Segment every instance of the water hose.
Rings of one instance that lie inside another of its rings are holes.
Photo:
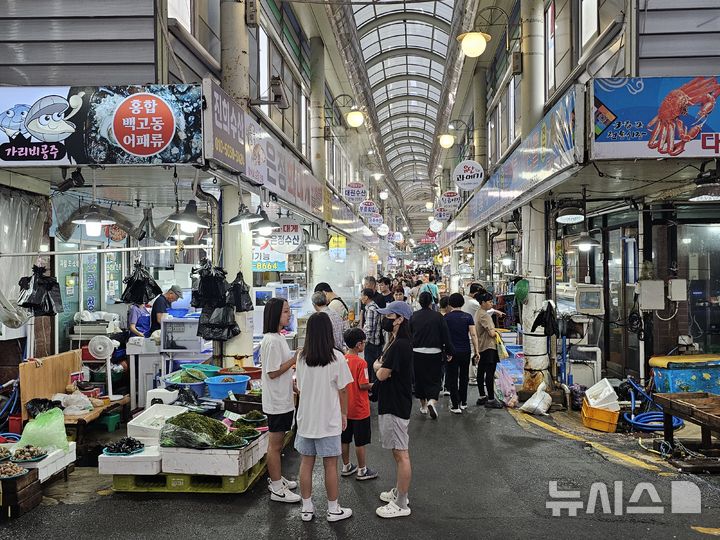
[[[651,411],[634,415],[634,417],[629,413],[624,413],[624,418],[627,423],[631,425],[634,429],[645,432],[649,432],[662,431],[664,428],[664,413],[657,411]],[[672,421],[673,429],[678,429],[684,426],[684,422],[679,418],[673,416]]]

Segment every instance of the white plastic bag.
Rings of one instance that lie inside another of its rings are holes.
[[[546,385],[543,381],[536,391],[520,408],[523,411],[535,415],[546,415],[552,403],[552,397],[545,391]]]
[[[60,401],[64,408],[63,415],[70,416],[81,416],[93,410],[93,406],[89,398],[79,391],[77,391],[70,395],[64,394],[55,394],[52,398],[53,401]]]

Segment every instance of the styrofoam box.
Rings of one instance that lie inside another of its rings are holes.
[[[188,411],[187,407],[161,404],[156,404],[151,406],[129,422],[127,426],[127,433],[129,437],[140,438],[146,440],[150,439],[157,443],[159,439],[162,427],[168,419]]]
[[[266,455],[269,441],[269,437],[267,433],[263,433],[260,437],[244,448],[244,458],[245,462],[244,467],[246,471],[256,464]]]
[[[218,476],[239,476],[245,472],[245,457],[247,448],[238,450],[218,449],[199,450],[184,448],[163,448],[161,449],[162,459],[162,472],[167,473],[192,474]]]
[[[143,452],[138,454],[127,456],[108,456],[101,454],[98,458],[98,472],[102,475],[131,474],[129,475],[154,475],[161,472],[161,464],[162,458],[159,446],[146,446]]]

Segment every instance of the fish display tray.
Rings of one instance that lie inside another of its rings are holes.
[[[156,492],[179,493],[216,493],[237,494],[246,492],[263,476],[266,470],[266,462],[264,458],[240,476],[215,476],[166,473],[154,475],[114,475],[112,489],[117,492]]]

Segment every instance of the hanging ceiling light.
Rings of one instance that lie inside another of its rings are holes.
[[[501,256],[500,260],[503,265],[507,267],[508,267],[512,265],[514,261],[514,257],[513,256],[510,252],[506,252]]]
[[[389,196],[389,193],[387,189],[385,189],[379,192],[379,198],[382,200],[387,200]]]
[[[198,215],[197,204],[196,199],[192,199],[187,202],[185,209],[179,214],[174,215],[167,219],[168,221],[179,224],[181,231],[190,234],[196,233],[199,228],[207,229],[211,226]]]
[[[442,148],[447,149],[451,148],[454,145],[455,141],[455,136],[451,134],[442,134],[439,138],[439,143]]]
[[[425,203],[425,207],[426,211],[432,211],[434,205],[432,201],[428,201]]]
[[[256,213],[250,212],[248,207],[242,202],[242,191],[239,195],[239,206],[238,213],[236,216],[229,220],[228,225],[230,226],[234,226],[249,225],[261,221],[262,217]]]
[[[429,222],[435,221],[435,220],[434,216],[430,215],[432,216],[428,216],[428,218],[427,218]]]
[[[345,116],[346,121],[350,127],[357,128],[363,125],[365,121],[365,116],[362,111],[361,111],[356,108],[352,108]]]
[[[408,227],[407,226],[403,226],[402,228],[402,232],[406,232],[408,231]]]
[[[460,34],[457,38],[461,45],[462,53],[471,58],[479,57],[486,50],[487,44],[491,39],[490,35],[486,33],[477,31]]]
[[[183,241],[189,238],[191,238],[191,236],[186,234],[181,233],[177,233],[168,237],[169,240],[179,241]]]
[[[720,159],[716,159],[703,162],[700,167],[700,171],[695,180],[696,186],[695,194],[688,199],[693,202],[703,202],[716,201],[720,200],[720,176],[717,175],[720,168]],[[705,170],[706,165],[712,161],[715,162],[716,169]]]
[[[274,230],[280,229],[280,224],[274,221],[270,220],[265,210],[260,207],[258,207],[257,215],[259,215],[261,219],[257,221],[250,226],[250,230],[259,234],[260,236],[265,237],[270,236]]]
[[[579,237],[572,241],[570,245],[577,248],[583,252],[587,252],[596,247],[600,247],[601,243],[597,240],[591,237],[588,231],[581,232]]]
[[[585,217],[584,213],[581,207],[577,205],[569,205],[560,208],[556,216],[556,222],[564,225],[580,223],[584,221]]]
[[[85,226],[85,232],[87,236],[96,237],[101,235],[102,227],[116,224],[116,221],[102,213],[101,208],[95,204],[91,204],[86,212],[79,218],[72,221],[72,223]]]

